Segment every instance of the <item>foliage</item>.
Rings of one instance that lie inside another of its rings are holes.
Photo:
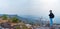
[[[35,25],[33,24],[35,23],[31,22],[28,24]]]
[[[20,29],[20,27],[18,26],[16,26],[16,29]]]
[[[6,20],[8,18],[6,14],[5,13],[2,17],[3,20]]]
[[[16,17],[12,17],[11,19],[13,23],[15,23],[19,22],[19,19]]]
[[[28,29],[27,26],[23,25],[22,28],[24,29]]]

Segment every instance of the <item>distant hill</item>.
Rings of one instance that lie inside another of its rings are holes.
[[[40,17],[32,16],[19,16],[15,14],[14,15],[10,14],[7,14],[7,16],[11,18],[12,17],[16,16],[17,18],[25,23],[40,23],[41,24],[45,22],[46,21],[41,20],[40,22]],[[3,16],[5,14],[0,14],[0,16]]]
[[[20,20],[26,23],[34,22],[36,21],[31,18],[22,17],[15,14],[11,15],[13,14],[6,14],[9,18],[11,18],[15,16]],[[4,14],[0,14],[0,16],[3,16]]]

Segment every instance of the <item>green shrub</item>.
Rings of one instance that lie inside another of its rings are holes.
[[[5,13],[2,17],[3,20],[6,20],[8,18],[6,14]]]
[[[19,22],[19,19],[16,17],[14,17],[10,19],[13,21],[11,22],[15,23]]]

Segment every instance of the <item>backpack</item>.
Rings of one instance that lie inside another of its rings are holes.
[[[50,18],[54,18],[54,14],[52,13],[50,13],[49,16]]]

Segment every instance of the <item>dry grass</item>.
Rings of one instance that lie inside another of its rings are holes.
[[[12,26],[19,24],[19,25],[23,26],[26,25],[22,22],[16,23],[11,22],[11,20],[7,19],[8,20],[4,20],[0,19],[0,23],[2,23],[9,22],[11,25]]]
[[[0,23],[4,23],[9,21],[8,20],[0,20]]]
[[[17,25],[17,23],[11,23],[10,22],[11,26]]]

